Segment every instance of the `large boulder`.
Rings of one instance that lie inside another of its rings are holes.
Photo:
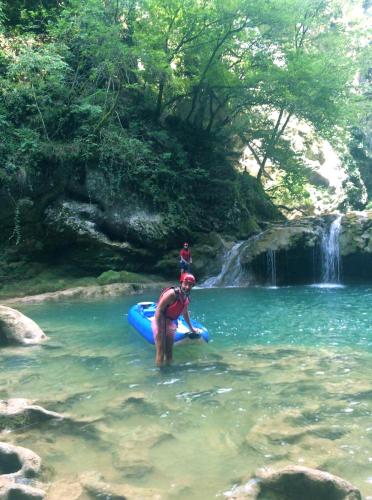
[[[283,224],[270,224],[265,230],[243,242],[239,249],[239,263],[252,278],[251,283],[270,284],[270,271],[276,275],[276,285],[314,283],[322,280],[327,255],[324,242],[329,241],[334,221],[340,221],[338,237],[339,251],[341,259],[341,278],[342,282],[367,281],[372,280],[372,210],[362,212],[349,212],[341,216],[334,214],[327,214],[321,217],[305,217],[289,221]]]
[[[248,264],[261,254],[266,254],[268,250],[276,251],[281,250],[288,250],[300,244],[304,247],[314,247],[319,239],[321,227],[321,223],[319,218],[305,218],[283,224],[279,224],[271,226],[267,229],[259,234],[250,238],[244,246],[242,254],[242,264]]]
[[[0,345],[8,345],[13,344],[28,345],[37,344],[46,340],[47,337],[39,326],[31,319],[14,309],[4,306],[0,306]]]
[[[128,232],[123,225],[127,219],[140,231],[141,224],[151,227],[151,221],[146,222],[142,214],[128,214],[124,217],[125,213],[116,211],[111,212],[103,211],[97,204],[80,202],[67,199],[62,199],[47,208],[45,215],[45,223],[49,236],[48,242],[49,250],[56,262],[68,260],[84,272],[102,272],[108,269],[119,270],[125,269],[134,271],[143,270],[147,263],[152,264],[154,259],[154,255],[140,246],[129,242]]]
[[[314,249],[319,243],[324,225],[324,221],[320,218],[313,218],[309,217],[287,222],[288,223],[271,225],[264,231],[244,242],[240,248],[240,264],[252,278],[253,283],[266,284],[298,284],[311,282],[314,257]],[[276,275],[276,283],[270,282],[270,259]]]
[[[226,497],[238,500],[307,500],[361,500],[361,493],[354,485],[343,479],[327,472],[302,466],[288,466],[278,471],[264,470],[258,471],[255,477],[245,485],[234,488],[232,491],[224,493]]]

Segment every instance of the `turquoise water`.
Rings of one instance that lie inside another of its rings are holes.
[[[299,464],[321,468],[353,482],[368,499],[372,497],[372,286],[327,289],[308,287],[193,290],[190,314],[207,326],[212,340],[208,345],[180,346],[175,348],[173,367],[160,371],[154,367],[154,349],[127,324],[126,313],[135,302],[155,299],[156,293],[96,301],[49,303],[19,308],[40,325],[51,339],[43,346],[4,349],[1,353],[0,398],[21,397],[35,399],[44,407],[74,417],[76,424],[52,424],[10,432],[0,438],[32,449],[42,457],[45,468],[43,479],[51,484],[50,499],[61,497],[62,484],[78,484],[86,473],[99,472],[109,484],[134,488],[134,498],[158,493],[161,498],[215,498],[251,476],[259,468]]]

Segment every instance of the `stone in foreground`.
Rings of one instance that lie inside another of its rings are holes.
[[[335,475],[316,469],[299,466],[289,466],[275,472],[271,471],[259,471],[256,478],[253,479],[245,485],[238,487],[231,491],[225,493],[225,497],[239,500],[247,499],[254,500],[353,500],[361,500],[361,495],[359,490],[353,485],[347,481]]]
[[[18,311],[9,307],[3,306],[0,305],[0,346],[16,344],[21,345],[28,345],[37,344],[46,340],[47,337],[38,325],[32,320]]]
[[[41,458],[34,452],[26,448],[15,446],[11,444],[0,442],[0,499],[9,500],[42,500],[45,496],[45,492],[38,488],[32,486],[27,483],[39,473],[41,466]]]

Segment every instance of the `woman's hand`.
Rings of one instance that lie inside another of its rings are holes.
[[[191,333],[197,334],[201,334],[202,332],[203,331],[199,328],[192,328]]]

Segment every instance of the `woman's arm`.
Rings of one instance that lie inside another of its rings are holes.
[[[194,329],[194,328],[191,323],[190,317],[187,305],[184,309],[183,314],[185,320],[189,327],[191,332],[194,333],[198,333],[198,331]]]

